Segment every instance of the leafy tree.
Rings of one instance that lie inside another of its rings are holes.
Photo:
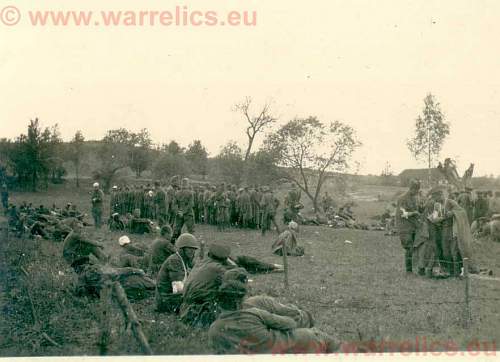
[[[104,190],[108,191],[112,181],[117,171],[128,166],[135,172],[137,177],[140,177],[143,171],[147,170],[152,165],[152,141],[149,133],[147,129],[141,129],[138,133],[130,132],[122,127],[118,129],[109,130],[103,138],[99,155],[102,162],[102,167],[94,173],[96,177],[102,179],[104,183]]]
[[[219,153],[215,158],[216,171],[219,177],[227,182],[238,185],[242,183],[244,172],[244,167],[245,163],[243,158],[243,154],[241,148],[233,141],[229,141],[226,145],[222,147]]]
[[[246,133],[248,141],[247,147],[244,156],[244,161],[247,162],[250,156],[255,139],[257,135],[263,132],[273,124],[278,119],[272,115],[271,106],[269,102],[265,103],[259,112],[251,114],[251,106],[253,101],[251,97],[247,97],[242,101],[233,105],[233,111],[242,114],[247,124]]]
[[[163,151],[173,155],[183,154],[184,152],[184,148],[183,148],[174,140],[173,140],[167,145],[163,145]]]
[[[147,170],[152,164],[152,152],[151,154],[152,141],[151,137],[147,129],[143,128],[139,133],[130,133],[129,138],[130,147],[129,154],[130,159],[129,164],[132,170],[136,173],[136,177],[139,178],[143,171]]]
[[[203,175],[204,178],[207,174],[208,160],[208,153],[205,147],[202,145],[200,140],[194,140],[188,147],[185,153],[186,158],[189,162],[191,164],[191,168],[195,173]]]
[[[120,129],[116,130],[109,130],[102,140],[99,146],[98,156],[101,162],[100,168],[94,171],[94,178],[102,181],[104,191],[108,192],[115,177],[117,172],[129,165],[130,136],[129,132],[124,129]]]
[[[444,142],[450,131],[449,123],[445,122],[445,117],[438,103],[433,95],[429,93],[424,100],[424,108],[422,114],[417,117],[415,124],[415,137],[407,142],[407,146],[412,154],[417,160],[423,158],[427,160],[428,172],[428,178],[429,184],[431,179],[431,169],[434,160],[438,158]]]
[[[155,178],[160,179],[165,179],[169,178],[174,175],[185,176],[189,174],[190,170],[189,163],[186,158],[183,154],[171,154],[165,151],[155,162],[153,165],[153,173]]]
[[[248,184],[269,184],[281,178],[280,171],[276,164],[277,162],[276,155],[274,155],[265,150],[260,150],[251,154],[247,162],[245,176],[245,182]]]
[[[276,157],[278,165],[283,167],[284,177],[297,185],[310,198],[317,213],[320,209],[318,204],[320,192],[329,172],[342,172],[348,169],[350,159],[354,150],[361,144],[356,138],[355,130],[350,126],[338,121],[327,123],[323,123],[315,117],[309,117],[304,119],[295,119],[282,126],[278,131],[268,136],[264,144],[265,149]]]
[[[67,173],[63,165],[63,141],[60,135],[59,129],[57,124],[56,124],[50,128],[50,148],[49,167],[51,178],[52,183],[63,183],[62,177]]]
[[[38,117],[30,121],[28,128],[27,134],[21,134],[12,145],[11,151],[9,157],[11,166],[15,175],[21,185],[26,186],[30,183],[32,191],[36,191],[40,180],[44,180],[46,184],[49,173],[56,168],[59,163],[57,159],[57,147],[61,142],[56,125],[51,129],[48,128],[42,129]]]
[[[76,184],[77,189],[80,187],[79,178],[81,162],[83,157],[83,152],[85,139],[81,131],[78,130],[69,144],[68,151],[68,158],[73,164],[75,168]]]

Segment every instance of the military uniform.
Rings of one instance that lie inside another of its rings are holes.
[[[157,238],[153,243],[150,250],[150,262],[149,269],[152,274],[156,274],[162,265],[169,256],[173,255],[176,251],[175,247],[171,241],[169,237],[168,239],[162,238]]]
[[[311,314],[303,310],[292,304],[285,304],[281,303],[273,297],[265,295],[257,295],[245,299],[242,304],[242,309],[256,308],[267,311],[267,312],[278,315],[291,318],[296,322],[299,328],[309,328],[314,326],[314,322]]]
[[[318,353],[333,352],[338,346],[331,336],[314,328],[298,328],[297,322],[292,318],[275,314],[259,308],[247,308],[234,311],[223,312],[211,326],[208,333],[210,343],[215,352],[219,354],[242,354],[265,353]]]
[[[469,192],[465,191],[465,192],[460,193],[457,199],[458,204],[466,211],[469,223],[470,225],[474,221],[473,218],[474,205],[473,202],[471,195]]]
[[[405,267],[407,272],[412,272],[412,256],[415,239],[420,222],[420,217],[419,213],[423,210],[418,194],[412,194],[408,191],[398,199],[396,214],[398,230],[402,246],[405,251]],[[402,209],[407,212],[415,213],[404,219]]]
[[[276,212],[279,202],[270,191],[268,188],[262,197],[260,205],[260,209],[262,212],[262,221],[261,225],[262,235],[271,228],[271,223],[275,225],[278,233],[280,233],[280,231],[276,221]]]
[[[174,240],[181,235],[183,225],[186,225],[187,229],[190,234],[194,233],[194,213],[193,209],[194,205],[194,198],[193,193],[188,187],[182,188],[178,191],[175,194],[173,206],[175,213],[175,224],[173,238]]]
[[[287,255],[294,256],[304,256],[304,248],[298,245],[295,233],[290,230],[286,230],[280,234],[277,240],[273,243],[272,248],[272,253],[282,256],[283,254],[283,246],[286,245]]]
[[[91,241],[80,233],[73,231],[69,234],[68,234],[64,241],[63,252],[63,257],[69,265],[74,267],[79,260],[87,258],[91,255],[95,255],[98,259],[102,260],[106,259],[106,255],[102,251],[102,245],[96,242]]]
[[[189,325],[197,327],[207,327],[216,319],[217,311],[216,299],[218,287],[221,285],[224,273],[233,266],[220,262],[209,257],[198,261],[188,277],[184,286],[184,294],[182,304],[180,308],[180,316],[182,321]]]
[[[241,193],[238,198],[238,210],[240,217],[240,223],[242,227],[247,228],[251,227],[252,223],[252,203],[248,192],[245,188]]]
[[[104,195],[103,191],[99,189],[95,189],[92,193],[92,200],[91,198],[92,204],[92,214],[94,221],[95,226],[96,228],[100,228],[102,224],[102,220],[103,206]]]
[[[185,281],[187,278],[189,270],[186,264],[179,253],[176,252],[167,258],[161,266],[157,279],[156,285],[156,307],[158,312],[177,312],[183,300],[183,293],[178,292],[174,293],[172,286],[172,282],[181,281]]]

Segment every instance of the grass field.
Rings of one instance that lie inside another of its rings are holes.
[[[403,270],[403,252],[397,237],[385,236],[384,232],[341,229],[309,226],[300,228],[300,241],[307,251],[304,257],[290,258],[290,291],[283,290],[283,274],[254,275],[249,294],[265,293],[296,304],[313,313],[317,327],[337,336],[341,341],[414,341],[416,336],[439,343],[441,347],[448,341],[452,341],[463,349],[473,340],[491,344],[500,337],[500,283],[475,279],[471,281],[473,323],[469,329],[464,328],[464,299],[465,281],[459,279],[433,280],[405,274]],[[10,239],[2,242],[2,300],[0,356],[41,355],[98,355],[96,340],[98,326],[96,320],[97,301],[73,296],[70,290],[75,276],[61,258],[62,244],[48,241]],[[154,312],[154,299],[149,299],[133,304],[155,354],[211,354],[205,332],[190,330],[172,316]],[[256,231],[231,230],[220,233],[212,226],[196,225],[196,233],[208,243],[219,241],[231,246],[233,255],[248,254],[273,263],[281,263],[281,259],[269,253],[276,234],[271,233],[263,237]],[[38,204],[63,206],[68,201],[77,203],[80,209],[89,210],[89,190],[78,191],[70,185],[63,185],[44,193],[35,194],[25,193],[12,195],[12,201],[16,203],[25,200]],[[365,222],[383,210],[387,203],[375,201],[379,195],[388,200],[400,189],[379,187],[366,187],[351,194],[357,204],[353,211]],[[125,330],[117,306],[113,313],[113,329],[110,353],[115,355],[138,354],[141,349]],[[500,272],[500,244],[481,239],[472,246],[480,266],[492,269],[496,277]],[[105,243],[107,252],[116,255],[119,249],[117,241],[120,234],[110,232],[105,228],[99,231],[89,228],[89,234]],[[32,328],[34,321],[28,295],[29,290],[40,328]],[[132,239],[148,244],[152,240],[151,236],[137,237],[132,235]],[[59,347],[42,337],[42,333],[46,333]],[[28,275],[21,271],[21,265]]]

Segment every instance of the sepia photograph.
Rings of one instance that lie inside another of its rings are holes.
[[[316,0],[309,2],[274,0],[186,0],[26,1],[0,0],[0,360],[37,357],[156,358],[166,359],[238,357],[304,359],[336,358],[413,357],[493,360],[497,357],[500,319],[500,46],[495,46],[500,30],[500,2],[492,0]]]

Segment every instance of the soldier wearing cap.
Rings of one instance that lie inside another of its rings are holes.
[[[192,267],[196,250],[199,249],[199,243],[193,235],[184,232],[177,240],[175,244],[177,251],[168,257],[162,265],[158,274],[156,285],[156,307],[158,312],[177,312],[182,302],[184,289],[187,279]]]
[[[445,220],[444,209],[444,196],[443,189],[439,187],[435,187],[429,191],[429,197],[425,205],[423,216],[420,220],[421,224],[417,230],[415,240],[413,253],[414,263],[417,267],[417,271],[419,275],[425,275],[429,277],[434,276],[439,277],[448,276],[442,270],[440,263],[443,259],[443,244],[442,240],[443,234],[443,221]]]
[[[150,251],[150,261],[149,270],[151,274],[156,274],[164,262],[168,257],[176,252],[174,245],[171,241],[172,239],[172,228],[168,225],[163,225],[160,230],[160,237],[155,240],[152,245]]]
[[[83,225],[75,219],[71,225],[72,230],[65,238],[63,246],[63,257],[68,264],[74,268],[81,264],[81,260],[88,258],[91,254],[102,261],[106,261],[108,258],[102,250],[104,246],[102,243],[95,241],[89,239],[83,229]]]
[[[151,220],[145,218],[141,218],[140,215],[141,214],[140,209],[135,209],[129,223],[129,229],[131,233],[138,234],[152,233],[153,231],[153,224]]]
[[[99,183],[95,182],[93,185],[93,189],[91,199],[92,209],[91,209],[95,227],[100,228],[102,224],[102,220],[103,206],[104,195],[103,191],[99,188]]]
[[[420,215],[423,210],[423,206],[422,201],[419,196],[420,190],[420,182],[417,180],[411,180],[409,190],[398,199],[396,213],[396,221],[402,246],[405,251],[405,269],[407,273],[411,273],[413,271],[412,260],[413,249],[418,228],[420,224]]]
[[[180,308],[180,316],[182,321],[189,325],[197,327],[207,327],[215,320],[217,312],[216,299],[216,292],[222,281],[222,277],[227,270],[235,267],[234,263],[231,263],[228,258],[231,251],[229,247],[218,243],[210,244],[208,256],[197,263],[189,275],[184,286],[184,294],[182,304]]]
[[[194,196],[192,191],[189,186],[189,179],[185,178],[182,181],[181,189],[176,192],[174,198],[173,205],[173,209],[175,213],[175,224],[174,229],[173,240],[176,240],[180,235],[182,231],[182,227],[186,224],[187,231],[192,234],[194,231]]]
[[[285,197],[284,202],[283,219],[284,223],[288,223],[291,221],[298,221],[298,213],[300,209],[300,205],[301,192],[297,188],[296,184],[294,182],[291,188]]]

